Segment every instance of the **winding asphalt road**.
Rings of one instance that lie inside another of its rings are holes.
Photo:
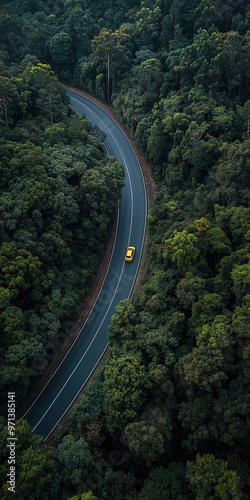
[[[23,417],[31,426],[34,432],[43,436],[45,441],[64,415],[87,382],[104,353],[108,345],[108,327],[111,323],[111,316],[116,313],[115,308],[121,300],[130,297],[134,286],[140,263],[144,244],[147,212],[147,199],[144,179],[141,168],[135,153],[123,131],[110,115],[101,107],[76,92],[67,89],[71,106],[80,114],[85,114],[87,119],[104,131],[106,135],[105,144],[109,154],[116,157],[125,166],[125,186],[122,191],[115,242],[107,273],[100,292],[93,308],[86,322],[76,340],[50,380],[33,404]],[[136,253],[132,263],[125,263],[124,258],[128,245],[136,246]]]

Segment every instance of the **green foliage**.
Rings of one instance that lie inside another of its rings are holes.
[[[104,386],[105,396],[105,410],[107,418],[107,426],[111,433],[122,431],[128,422],[135,419],[142,404],[146,388],[148,384],[144,366],[133,356],[127,356],[111,360],[107,366],[105,372]]]
[[[126,42],[128,42],[130,35],[126,33],[124,29],[120,28],[114,32],[103,27],[98,36],[93,39],[92,44],[94,55],[94,61],[98,68],[102,69],[105,67],[107,74],[107,99],[109,102],[110,94],[114,91],[115,75],[125,69],[129,61],[125,46]],[[110,88],[110,83],[112,77],[112,91]]]
[[[96,496],[95,496],[90,492],[86,493],[83,493],[81,496],[81,500],[98,500]]]
[[[213,347],[222,349],[223,347],[227,347],[230,343],[230,329],[227,322],[223,323],[223,318],[220,320],[218,316],[218,322],[214,322],[215,324],[211,326],[207,324],[203,325],[201,333],[197,335],[196,340],[197,346],[206,345],[209,347]]]
[[[237,298],[241,298],[246,295],[249,294],[250,290],[250,277],[249,279],[250,273],[250,261],[246,264],[238,265],[234,266],[231,274],[233,285],[233,290]]]
[[[151,58],[144,61],[138,66],[136,67],[134,72],[138,83],[140,93],[143,94],[141,98],[141,104],[145,106],[146,103],[148,106],[153,103],[156,96],[156,90],[159,89],[163,76],[159,60],[155,58]]]
[[[49,65],[39,63],[35,66],[30,61],[15,78],[7,75],[5,92],[8,126],[1,141],[0,226],[0,256],[1,266],[0,279],[1,359],[2,369],[1,390],[16,386],[18,402],[22,400],[30,386],[43,372],[48,363],[49,353],[56,343],[58,336],[64,333],[65,325],[73,319],[78,304],[86,295],[106,245],[111,230],[123,184],[124,174],[123,166],[114,158],[106,156],[102,142],[103,136],[94,130],[84,117],[69,116],[65,91]],[[7,96],[8,89],[13,91]]]
[[[208,392],[212,391],[217,387],[221,387],[222,383],[227,379],[226,370],[226,364],[221,350],[211,342],[211,347],[202,345],[199,347],[193,349],[192,352],[180,358],[178,362],[175,366],[176,373],[178,374],[181,384],[184,388],[187,395],[194,397],[195,391],[201,391]]]
[[[114,472],[110,470],[106,473],[102,493],[104,498],[106,497],[112,500],[137,500],[136,484],[137,482],[135,476],[131,473],[126,474],[125,472],[121,471]]]
[[[144,485],[138,497],[143,500],[158,500],[159,498],[163,498],[167,500],[184,500],[186,492],[185,475],[185,467],[181,463],[177,463],[171,462],[167,468],[162,467],[158,467],[152,470],[149,475],[147,480],[144,483]]]
[[[242,305],[237,306],[235,309],[234,314],[232,320],[232,324],[233,330],[236,336],[240,339],[248,339],[249,337],[249,331],[248,327],[249,323],[250,305],[250,295],[248,295],[244,297],[242,301]]]
[[[38,65],[36,66],[27,67],[25,73],[25,77],[29,79],[30,83],[34,85],[35,93],[36,97],[36,105],[40,111],[42,108],[46,113],[46,109],[50,119],[52,125],[54,121],[54,107],[55,105],[60,108],[61,102],[63,98],[62,94],[62,90],[58,81],[54,74],[49,65],[38,63]]]
[[[15,243],[9,243],[3,242],[0,251],[0,262],[1,268],[0,281],[0,285],[8,289],[12,299],[17,298],[22,293],[24,297],[24,292],[30,289],[37,288],[41,278],[40,267],[41,269],[41,263],[37,257],[35,257],[29,252],[25,250],[18,250]]]
[[[13,384],[20,400],[45,368],[77,306],[86,295],[108,238],[124,179],[121,163],[104,155],[103,134],[91,128],[86,119],[70,115],[64,89],[57,78],[109,101],[142,149],[159,189],[148,221],[149,245],[146,255],[147,269],[136,297],[118,305],[109,330],[110,356],[108,363],[89,392],[69,415],[68,427],[59,430],[55,446],[64,445],[65,458],[71,449],[84,458],[74,465],[73,460],[55,460],[59,477],[52,478],[42,451],[40,463],[33,453],[31,439],[24,426],[19,435],[25,454],[22,484],[18,498],[49,495],[123,499],[238,498],[247,494],[247,476],[249,468],[249,391],[250,369],[249,312],[249,211],[250,163],[249,118],[250,12],[248,3],[243,1],[182,0],[156,1],[154,5],[148,0],[109,1],[73,0],[49,2],[28,0],[6,2],[0,12],[0,91],[1,158],[0,171],[0,260],[1,400]],[[106,464],[105,478],[101,467],[102,456],[109,459],[111,446],[118,448],[124,460],[122,465]],[[85,458],[89,475],[85,488],[77,485]],[[26,472],[32,485],[36,481],[38,486],[32,490],[25,478]],[[88,451],[94,459],[90,465]],[[126,433],[128,441],[120,437]]]
[[[141,4],[141,10],[138,11],[136,18],[136,26],[140,39],[140,43],[144,45],[148,40],[152,39],[152,40],[156,39],[159,35],[160,31],[160,22],[162,15],[160,7],[157,5],[150,9],[151,3],[147,1],[143,1]]]
[[[193,324],[196,331],[199,332],[203,324],[209,323],[214,320],[214,318],[224,312],[223,307],[223,303],[222,299],[220,295],[215,293],[204,293],[202,297],[198,301],[193,304],[192,311],[192,316],[189,323]]]
[[[242,482],[239,474],[235,471],[228,469],[227,463],[220,459],[216,459],[214,455],[210,454],[201,456],[197,454],[195,462],[188,462],[187,464],[186,479],[188,480],[190,489],[196,496],[196,500],[201,500],[209,498],[214,498],[223,500],[227,498],[238,499],[242,491]]]
[[[190,271],[178,282],[176,289],[176,295],[178,299],[180,304],[182,305],[185,310],[189,311],[194,303],[202,293],[204,289],[205,283],[205,279],[198,276],[194,276]]]
[[[205,393],[197,392],[196,397],[189,397],[186,402],[181,403],[178,417],[182,427],[186,429],[186,439],[183,444],[190,454],[197,445],[202,450],[208,441],[213,449],[218,449],[217,445],[219,440],[220,445],[219,450],[223,449],[224,445],[229,446],[232,450],[237,443],[241,443],[244,456],[246,448],[249,444],[248,434],[249,424],[249,414],[250,410],[249,403],[249,395],[246,390],[247,382],[240,377],[223,388],[216,389],[215,393]]]
[[[129,342],[135,338],[136,312],[134,305],[126,299],[120,302],[120,303],[116,308],[116,314],[112,318],[112,323],[109,327],[109,340],[112,346],[120,346],[126,342]]]
[[[129,449],[138,457],[144,459],[148,467],[152,466],[153,463],[158,461],[161,456],[166,452],[169,443],[171,439],[171,432],[172,430],[171,421],[168,413],[164,412],[159,408],[152,408],[148,407],[141,415],[139,421],[130,424],[125,428],[124,435],[125,438],[128,442]]]
[[[42,437],[33,435],[30,427],[26,421],[17,421],[15,427],[15,435],[16,439],[15,444],[15,496],[21,500],[30,497],[36,499],[43,498],[46,500],[51,497],[51,493],[54,489],[55,473],[55,462],[53,456],[53,450],[44,446]],[[7,475],[10,471],[10,450],[7,446],[9,434],[7,426],[1,431],[1,461],[2,465],[1,470],[1,481],[2,487],[1,494],[1,498],[8,499],[13,496],[13,492],[7,489],[11,486],[7,482]]]
[[[189,233],[185,230],[179,232],[175,229],[173,237],[166,240],[165,245],[165,249],[164,258],[168,257],[169,254],[173,262],[176,263],[181,277],[188,271],[193,261],[195,261],[199,255],[199,250],[196,245],[197,241],[197,237],[193,234]]]
[[[237,106],[237,112],[243,119],[246,123],[247,127],[247,137],[249,140],[250,128],[250,100],[249,100],[245,102],[244,106]]]
[[[208,220],[204,217],[200,218],[202,219],[198,219],[195,221],[194,222],[198,231],[201,235],[203,235],[207,232],[210,227],[210,221]]]
[[[88,445],[84,438],[80,438],[77,442],[71,435],[68,435],[63,438],[62,442],[58,445],[57,450],[57,459],[60,465],[62,471],[63,477],[63,481],[66,482],[68,481],[72,484],[78,484],[80,479],[87,476],[88,470],[92,460]]]
[[[50,42],[50,51],[54,65],[57,70],[57,75],[64,80],[68,80],[71,75],[73,66],[72,64],[74,55],[72,48],[73,42],[72,37],[66,32],[60,32],[53,37]],[[64,70],[61,69],[61,66],[63,66]]]

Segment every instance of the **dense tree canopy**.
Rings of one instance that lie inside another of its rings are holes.
[[[65,329],[67,322],[73,319],[78,304],[86,295],[113,225],[123,182],[123,167],[115,158],[107,156],[101,140],[103,134],[93,130],[87,120],[70,114],[64,89],[49,65],[40,63],[33,65],[29,61],[27,66],[19,70],[16,63],[16,76],[11,76],[11,70],[3,67],[4,77],[7,83],[4,91],[2,114],[4,126],[1,140],[0,231],[1,244],[0,251],[1,268],[0,273],[1,361],[2,365],[1,394],[15,385],[19,402],[26,394],[32,381],[42,374],[48,362],[49,352],[58,342]]]
[[[87,295],[112,226],[123,181],[123,168],[117,160],[106,156],[100,131],[94,130],[84,117],[80,118],[70,112],[62,82],[71,84],[109,103],[131,133],[149,164],[157,189],[154,205],[148,217],[148,243],[144,276],[134,297],[119,304],[109,329],[109,355],[89,391],[69,414],[67,425],[59,428],[53,448],[43,447],[24,422],[17,423],[19,461],[17,468],[20,476],[18,498],[77,498],[127,500],[163,498],[174,500],[249,498],[250,362],[249,324],[250,320],[250,219],[249,198],[250,176],[250,77],[250,7],[246,0],[156,0],[96,0],[25,0],[1,2],[0,19],[0,216],[0,262],[1,400],[6,401],[6,392],[14,388],[20,402],[44,370],[66,333],[80,302]],[[9,498],[5,480],[7,467],[6,427],[1,434],[3,498]],[[4,407],[2,421],[6,424],[6,412]]]

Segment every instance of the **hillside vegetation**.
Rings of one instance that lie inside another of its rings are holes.
[[[65,333],[97,270],[100,248],[104,251],[117,207],[117,194],[122,188],[123,170],[119,162],[106,156],[102,143],[103,135],[85,120],[70,113],[62,82],[79,88],[108,103],[122,120],[149,162],[158,189],[154,206],[148,218],[149,248],[146,273],[136,298],[120,302],[109,330],[110,352],[89,392],[70,413],[66,427],[59,426],[53,447],[42,445],[42,438],[33,435],[26,421],[17,422],[17,498],[107,500],[237,500],[250,498],[250,392],[250,206],[250,8],[247,0],[151,0],[107,1],[75,0],[41,1],[25,0],[5,3],[0,13],[1,179],[0,317],[2,370],[1,384],[4,401],[8,390],[15,390],[20,400],[26,395],[34,378],[38,378],[44,370],[56,340]],[[3,427],[1,441],[3,463],[1,478],[4,484],[8,470],[7,429]],[[1,498],[13,498],[5,482]],[[4,406],[2,423],[6,424],[6,411]]]

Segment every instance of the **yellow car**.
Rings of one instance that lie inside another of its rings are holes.
[[[132,262],[133,259],[135,254],[135,247],[129,246],[127,250],[126,256],[125,257],[125,261],[128,262]]]

